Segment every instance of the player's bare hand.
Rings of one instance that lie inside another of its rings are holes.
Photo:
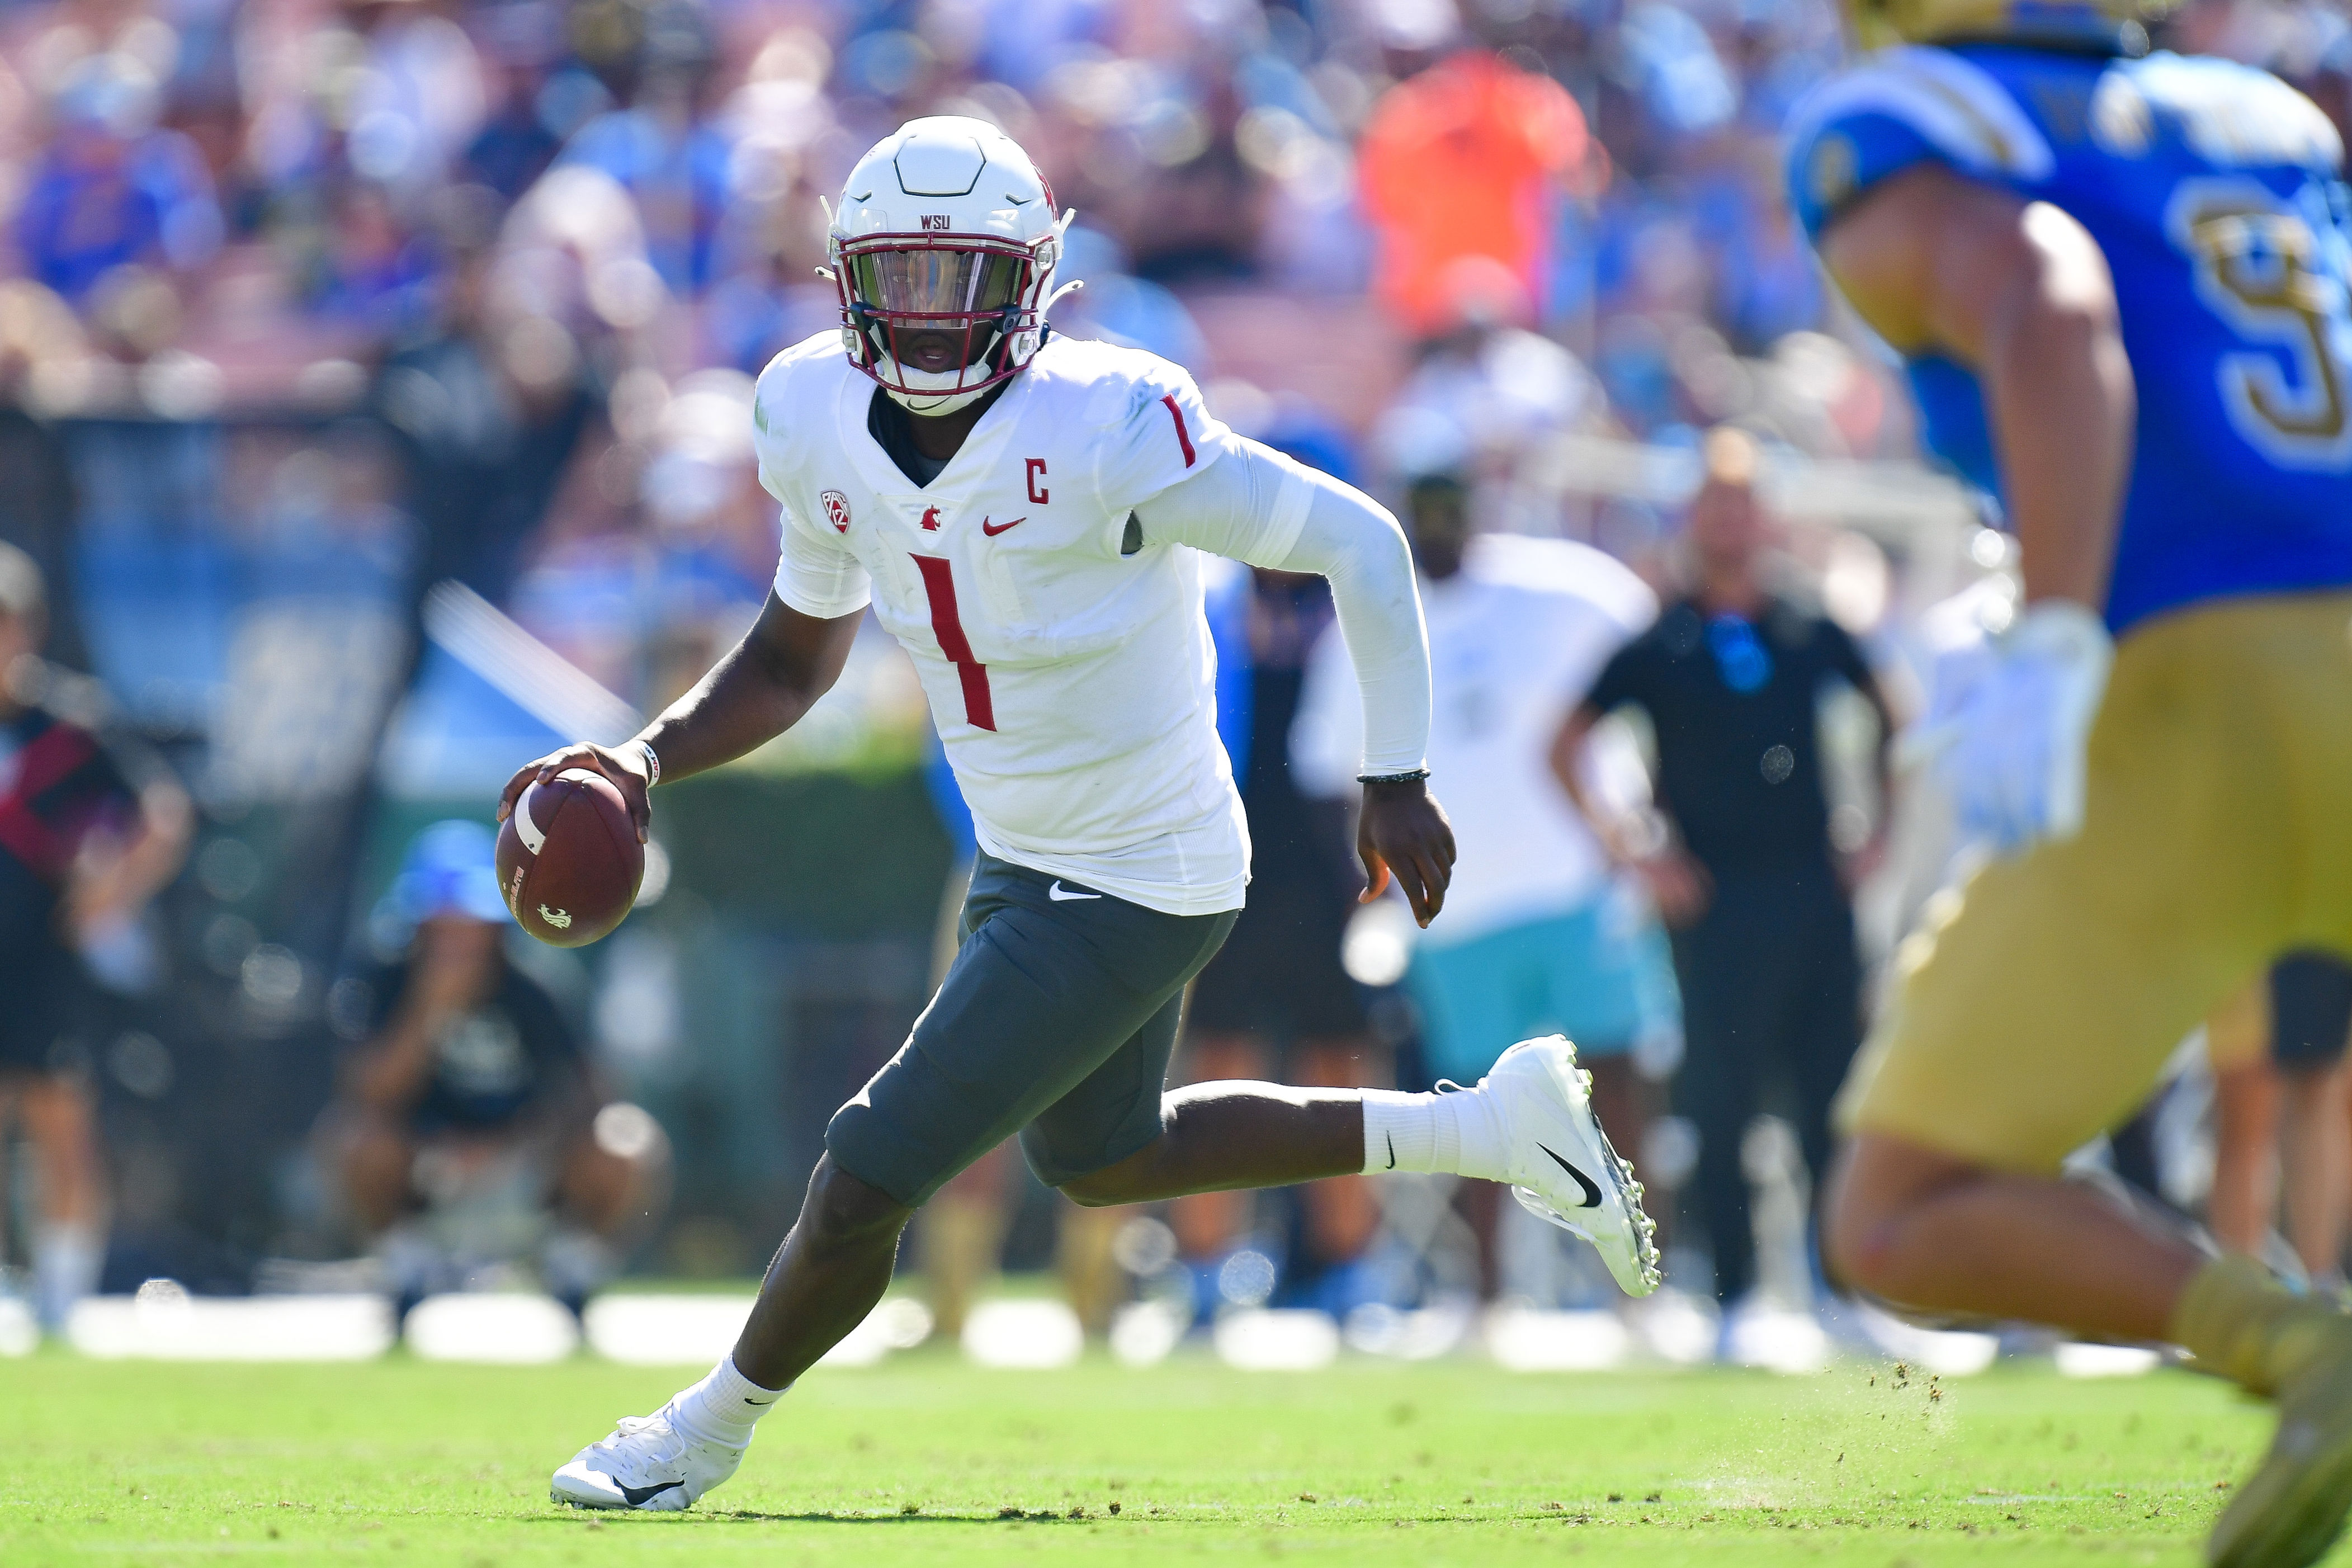
[[[1664,923],[1672,929],[1682,930],[1698,921],[1711,903],[1714,889],[1711,877],[1703,866],[1684,850],[1669,845],[1634,863],[1647,887]]]
[[[1840,858],[1837,868],[1842,888],[1850,899],[1864,883],[1874,877],[1886,863],[1889,847],[1885,833],[1874,831],[1861,847]]]
[[[571,769],[583,769],[602,774],[619,791],[628,809],[640,843],[646,842],[650,822],[649,783],[644,752],[634,743],[616,750],[589,742],[576,742],[525,765],[511,777],[503,790],[496,818],[502,823],[510,816],[522,792],[535,783],[546,782]]]
[[[1368,881],[1360,900],[1368,903],[1381,895],[1393,873],[1419,924],[1425,928],[1442,910],[1456,856],[1454,835],[1445,814],[1423,779],[1402,783],[1366,784],[1357,846]]]

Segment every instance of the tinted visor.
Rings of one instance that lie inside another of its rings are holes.
[[[872,251],[845,258],[852,297],[858,305],[885,315],[945,317],[994,314],[1012,307],[1019,298],[1026,262],[1013,256],[991,251],[926,247]]]

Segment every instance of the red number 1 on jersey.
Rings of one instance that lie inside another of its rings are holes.
[[[932,626],[942,654],[957,667],[965,704],[967,721],[976,728],[995,731],[987,667],[977,661],[961,623],[960,611],[949,560],[912,553],[926,589]]]

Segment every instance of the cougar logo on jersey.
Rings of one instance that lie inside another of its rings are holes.
[[[938,531],[941,526],[939,510],[936,506],[925,508],[919,521],[920,529],[929,531]]]
[[[850,508],[845,495],[838,489],[826,489],[821,493],[820,500],[827,519],[837,532],[846,532],[851,520]]]

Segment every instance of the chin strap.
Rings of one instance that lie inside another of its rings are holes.
[[[1045,317],[1060,299],[1069,294],[1081,290],[1085,286],[1083,279],[1075,279],[1055,289],[1039,310],[1041,327]]]

